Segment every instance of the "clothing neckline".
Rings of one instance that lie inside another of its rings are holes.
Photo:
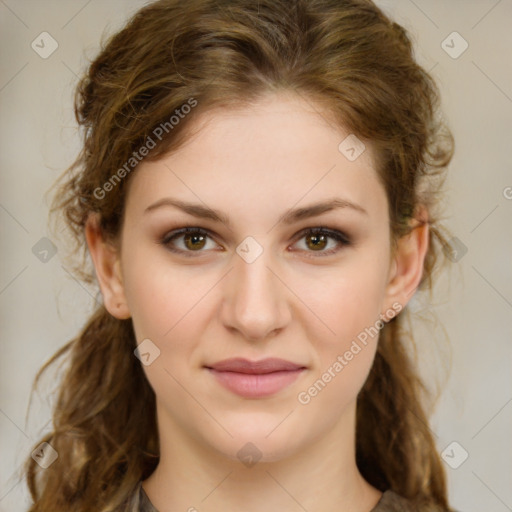
[[[377,504],[368,512],[380,512],[383,506],[387,505],[387,504],[396,500],[403,500],[403,498],[391,490],[389,489],[383,492]],[[140,481],[138,491],[140,506],[145,508],[140,508],[140,512],[159,512],[156,508],[152,503],[144,489]]]

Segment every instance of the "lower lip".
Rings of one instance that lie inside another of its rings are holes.
[[[289,385],[297,379],[304,369],[289,371],[281,371],[264,374],[251,374],[223,371],[218,371],[208,368],[210,372],[218,381],[222,385],[234,393],[246,398],[257,398],[269,396],[275,394]]]

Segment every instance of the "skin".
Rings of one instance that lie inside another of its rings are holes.
[[[404,307],[419,284],[428,243],[428,224],[418,227],[400,241],[396,255],[391,254],[387,197],[375,173],[370,146],[352,163],[337,148],[349,133],[327,122],[320,106],[291,93],[272,93],[250,108],[213,110],[200,117],[200,129],[182,148],[156,162],[143,161],[131,178],[119,248],[104,242],[93,215],[88,221],[85,234],[107,310],[117,318],[132,318],[138,344],[148,337],[161,352],[144,370],[157,398],[157,416],[161,447],[160,465],[142,486],[159,512],[182,510],[259,512],[273,510],[320,512],[369,512],[383,495],[363,479],[355,464],[355,415],[357,394],[363,386],[374,359],[378,336],[371,337],[365,347],[306,405],[299,403],[297,394],[308,389],[349,348],[358,335],[398,303]],[[277,356],[308,367],[294,383],[268,398],[244,399],[221,386],[203,366],[236,356],[254,360]],[[286,226],[277,221],[287,210],[306,206],[335,197],[344,198],[363,207],[366,215],[348,207],[337,209]],[[166,197],[197,203],[226,213],[232,226],[208,219],[199,219],[168,205],[145,212],[147,207]],[[202,227],[213,234],[203,242],[174,239],[174,246],[192,254],[192,258],[174,253],[160,241],[168,232],[185,226]],[[322,226],[348,234],[353,244],[341,245],[329,237],[317,249],[304,229]],[[264,251],[250,264],[235,250],[250,235]],[[236,455],[247,442],[255,444],[262,458],[249,468]],[[322,255],[331,248],[338,249],[333,255]]]

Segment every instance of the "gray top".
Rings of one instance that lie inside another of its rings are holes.
[[[370,512],[420,512],[415,508],[412,507],[409,501],[392,491],[386,490],[377,504]],[[158,512],[149,499],[142,486],[142,482],[140,482],[135,491],[128,502],[127,508],[125,508],[125,512]],[[421,512],[442,512],[438,507],[429,507],[424,509],[422,508]]]

